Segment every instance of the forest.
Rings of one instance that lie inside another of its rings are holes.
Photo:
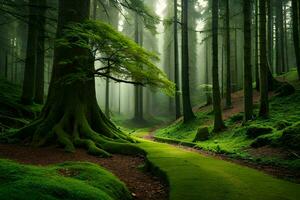
[[[0,200],[203,200],[298,200],[300,196],[300,0],[0,0]]]

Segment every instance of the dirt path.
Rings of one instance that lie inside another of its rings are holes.
[[[144,165],[145,161],[142,157],[127,156],[121,155],[115,155],[110,158],[101,158],[89,155],[83,150],[78,150],[73,154],[64,152],[64,150],[52,147],[46,148],[34,148],[25,146],[13,145],[6,145],[0,144],[0,158],[10,159],[26,164],[30,164],[43,166],[48,165],[55,164],[67,161],[79,161],[90,162],[98,164],[115,174],[118,178],[124,182],[132,193],[136,200],[164,200],[168,199],[168,188],[162,181],[162,180],[154,176],[139,169],[140,166]]]

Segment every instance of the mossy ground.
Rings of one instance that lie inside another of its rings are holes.
[[[117,200],[122,199],[126,200],[131,199],[131,195],[123,183],[121,182],[113,175],[97,165],[88,163],[77,163],[69,162],[46,167],[41,167],[26,165],[22,165],[11,161],[0,159],[0,199],[7,200],[7,199],[30,200],[40,199],[49,200],[63,199],[67,200],[71,200],[75,199],[80,200],[96,199],[103,200]]]
[[[297,71],[293,71],[279,77],[288,81],[294,85],[297,91],[292,95],[285,97],[272,97],[270,101],[270,117],[267,119],[256,118],[255,120],[245,123],[247,124],[242,123],[242,119],[243,113],[236,113],[225,121],[227,128],[224,132],[217,134],[212,134],[209,140],[195,143],[195,145],[205,150],[214,151],[212,152],[228,154],[233,157],[247,159],[257,162],[268,163],[300,169],[300,161],[299,157],[295,157],[287,159],[283,159],[276,156],[276,155],[268,157],[269,156],[251,155],[247,151],[256,140],[263,140],[267,142],[267,145],[270,145],[275,148],[287,148],[279,140],[285,128],[300,121],[300,84],[297,80]],[[209,111],[197,113],[197,119],[188,124],[184,124],[180,121],[177,122],[167,127],[157,130],[155,134],[156,138],[165,138],[183,141],[186,142],[192,142],[195,137],[198,128],[203,125],[208,125],[212,131],[212,112]],[[258,127],[273,128],[273,132],[255,137],[251,137],[247,136],[247,130],[251,127]],[[257,105],[254,113],[258,113]]]
[[[251,200],[255,199],[260,200],[295,200],[299,198],[300,194],[300,185],[286,181],[280,180],[253,169],[211,157],[207,157],[195,152],[189,151],[166,144],[141,140],[139,146],[147,152],[147,157],[153,170],[157,170],[157,172],[165,176],[168,181],[170,190],[170,200],[221,200],[225,199],[236,200]]]

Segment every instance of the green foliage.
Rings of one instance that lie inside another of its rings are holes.
[[[76,81],[76,79],[81,79],[82,76],[88,78],[91,73],[101,77],[107,77],[113,80],[121,82],[125,82],[144,85],[148,85],[152,87],[161,89],[164,92],[169,95],[174,95],[174,84],[170,81],[168,79],[165,73],[160,70],[153,62],[153,60],[158,60],[157,55],[146,50],[127,37],[118,32],[111,26],[100,21],[93,21],[89,20],[81,23],[72,24],[65,28],[63,38],[58,39],[58,45],[68,48],[78,47],[87,49],[92,52],[95,52],[95,60],[101,62],[104,66],[92,72],[89,71],[79,70],[78,74],[72,75]],[[81,58],[73,58],[79,62]],[[75,61],[62,61],[66,63],[73,62]]]
[[[74,199],[81,200],[95,199],[104,200],[117,200],[122,199],[127,200],[131,199],[130,193],[122,182],[121,182],[113,175],[97,165],[88,163],[74,163],[70,162],[47,167],[38,167],[18,164],[14,162],[6,160],[0,160],[0,200],[13,199],[25,200],[30,199],[48,199],[54,200],[63,199],[70,200]]]

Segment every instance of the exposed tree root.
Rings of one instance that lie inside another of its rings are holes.
[[[133,154],[143,154],[145,152],[132,143],[136,142],[129,136],[121,131],[112,123],[108,120],[106,118],[98,107],[93,107],[97,109],[90,109],[89,106],[77,106],[77,108],[70,107],[62,111],[56,110],[57,111],[47,112],[47,108],[44,109],[43,115],[31,124],[18,131],[4,134],[0,138],[1,141],[10,142],[18,142],[22,141],[38,147],[54,143],[64,147],[65,150],[69,152],[74,152],[76,148],[85,148],[89,154],[105,157],[110,156],[110,153]],[[59,105],[58,108],[62,108]]]

